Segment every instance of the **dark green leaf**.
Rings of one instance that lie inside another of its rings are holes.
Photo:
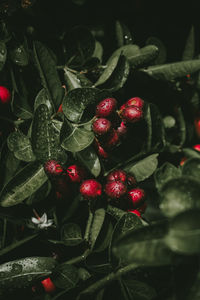
[[[150,103],[149,106],[150,106],[150,110],[152,127],[152,142],[151,140],[152,145],[150,146],[152,146],[151,150],[152,152],[159,151],[159,152],[163,150],[163,149],[166,144],[165,135],[165,131],[162,117],[160,112],[155,104]]]
[[[64,75],[65,81],[67,88],[68,91],[70,91],[77,88],[81,88],[81,84],[80,79],[76,76],[78,75],[72,72],[66,68],[64,70]]]
[[[136,56],[140,53],[140,50],[138,46],[136,45],[127,45],[123,46],[114,51],[110,58],[109,59],[107,63],[107,66],[114,57],[117,57],[121,55],[124,55],[128,61],[129,62],[131,62],[132,58]]]
[[[25,205],[36,205],[36,203],[43,201],[49,194],[51,190],[52,187],[51,184],[50,180],[47,181],[33,194],[27,199],[25,203],[27,204]]]
[[[73,152],[78,152],[86,148],[92,143],[94,138],[94,134],[93,131],[86,126],[82,125],[83,126],[78,127],[75,125],[70,125],[68,121],[65,121],[61,130],[61,145],[65,150]]]
[[[153,154],[149,156],[136,163],[133,164],[129,164],[126,166],[124,168],[125,171],[131,174],[136,178],[137,182],[143,181],[144,180],[152,175],[155,171],[157,167],[158,163],[158,158],[157,160],[158,154]]]
[[[75,89],[70,91],[65,97],[62,105],[63,111],[66,117],[71,121],[75,123],[79,123],[81,122],[83,123],[88,121],[94,116],[95,110],[95,106],[97,103],[99,94],[99,90],[94,88],[77,88]]]
[[[108,260],[107,253],[104,255],[101,253],[93,253],[87,257],[85,263],[86,263],[86,267],[90,270],[96,273],[105,274],[106,272],[106,274],[112,271],[112,269],[113,269]]]
[[[103,225],[96,241],[95,246],[93,250],[93,252],[101,252],[103,251],[109,246],[112,235],[113,230],[113,226],[107,214],[105,217],[105,219]]]
[[[99,158],[96,152],[92,146],[90,146],[81,151],[76,153],[78,159],[89,171],[93,176],[98,177],[101,171],[101,166]]]
[[[57,110],[59,107],[62,101],[64,94],[64,89],[62,88],[60,80],[56,69],[56,65],[54,60],[52,58],[48,50],[41,42],[37,41],[35,41],[34,46],[34,55],[37,66],[42,82],[43,87],[45,88],[48,94],[48,98],[52,103],[53,107]]]
[[[124,45],[131,44],[133,43],[133,39],[131,34],[129,30],[126,25],[122,23],[123,22],[117,20],[115,24],[115,30],[116,36],[117,46],[120,47]]]
[[[88,272],[89,271],[84,268],[79,268],[78,271],[79,276],[79,280],[85,281],[91,277],[91,274]]]
[[[135,263],[144,266],[152,266],[167,265],[172,263],[172,254],[170,250],[166,247],[163,241],[163,237],[164,237],[167,231],[167,227],[168,227],[166,223],[159,223],[154,225],[149,226],[145,226],[136,230],[131,230],[118,239],[113,248],[114,255],[115,255],[125,263],[127,264],[131,263]]]
[[[130,297],[130,299],[141,300],[149,300],[154,299],[155,296],[156,298],[156,292],[154,288],[143,282],[126,278],[128,279],[123,279],[123,283],[128,291],[128,293]]]
[[[94,212],[93,219],[90,231],[89,241],[90,241],[91,248],[93,248],[95,244],[102,227],[104,222],[105,216],[105,209],[103,208],[99,208]]]
[[[1,187],[6,184],[7,184],[8,181],[11,180],[11,179],[18,169],[20,165],[20,160],[19,160],[15,157],[13,152],[10,151],[6,149],[7,150],[6,153],[1,158],[0,164],[1,168],[0,170],[1,178]]]
[[[160,64],[164,64],[166,62],[167,54],[166,48],[162,41],[159,38],[155,37],[149,37],[146,42],[146,45],[153,45],[157,47],[159,51],[157,58],[155,58],[154,63],[158,65]]]
[[[155,59],[158,55],[158,49],[156,46],[152,45],[149,45],[142,48],[136,53],[127,57],[128,60],[131,67],[135,68],[140,67],[149,63],[150,63],[155,60]]]
[[[183,175],[195,177],[193,178],[196,178],[196,180],[200,181],[200,157],[198,158],[193,158],[187,159],[183,166],[182,171]]]
[[[200,153],[199,152],[194,150],[195,149],[189,148],[183,148],[182,150],[184,155],[188,158],[200,158]]]
[[[65,245],[70,246],[74,246],[79,244],[83,241],[82,236],[81,230],[79,226],[80,225],[78,225],[74,223],[63,224],[61,231],[61,239]]]
[[[6,44],[2,41],[0,41],[0,71],[2,70],[6,61],[7,55],[7,51]]]
[[[95,41],[95,49],[93,55],[93,57],[97,57],[99,59],[100,63],[102,62],[103,52],[103,48],[100,42],[99,41]]]
[[[46,175],[43,167],[40,163],[36,162],[34,162],[27,165],[22,169],[6,184],[1,192],[0,197],[0,202],[1,206],[6,207],[16,205],[20,203],[28,197],[32,195],[35,191],[41,187],[44,183],[48,179]]]
[[[21,45],[18,44],[14,45],[14,47],[10,49],[9,53],[12,61],[19,66],[27,66],[29,62],[29,60],[27,52],[25,49],[24,45]]]
[[[33,150],[38,160],[45,161],[49,160],[50,159],[58,159],[58,158],[61,154],[61,150],[59,140],[59,132],[57,132],[56,128],[53,126],[52,121],[50,118],[50,112],[45,104],[40,104],[36,110],[35,112],[33,121],[32,126],[31,138]]]
[[[188,300],[198,300],[200,296],[200,284],[199,286],[200,278],[200,269],[197,274],[196,278],[188,294],[187,299]]]
[[[166,182],[163,186],[160,192],[161,198],[161,202],[160,207],[164,215],[168,217],[173,217],[178,214],[186,210],[196,208],[200,208],[199,194],[200,192],[200,182],[195,179],[191,177],[185,176],[183,176],[179,178],[174,178]]]
[[[186,40],[185,47],[183,52],[182,59],[183,61],[192,60],[194,58],[195,50],[195,35],[194,26],[192,26],[189,33],[187,38]]]
[[[51,103],[51,102],[48,97],[48,94],[45,88],[44,88],[40,90],[35,99],[34,106],[34,111],[36,111],[36,110],[41,104],[45,104],[47,106],[50,113],[51,114],[53,113],[53,109]]]
[[[117,220],[121,219],[121,218],[125,213],[126,215],[126,212],[118,208],[111,205],[108,205],[107,208],[106,212],[112,216]]]
[[[78,282],[79,278],[78,269],[74,266],[70,264],[65,263],[61,263],[63,264],[58,265],[55,269],[52,276],[52,280],[56,287],[67,290],[69,290],[76,286]]]
[[[65,49],[65,53],[67,65],[71,67],[72,68],[79,68],[84,64],[87,59],[91,57],[94,51],[95,47],[95,40],[92,34],[88,28],[81,26],[76,26],[65,36],[63,41],[64,43]]]
[[[140,71],[144,72],[156,79],[167,80],[169,81],[177,78],[186,76],[187,74],[191,74],[196,72],[199,71],[200,67],[200,59],[195,59],[197,60],[192,60],[180,62],[170,63],[162,65],[151,66],[146,69],[140,69]]]
[[[27,101],[27,99],[23,94],[16,92],[13,91],[12,96],[11,108],[13,112],[13,114],[17,116],[17,117],[25,120],[30,119],[33,117],[32,111],[30,106]]]
[[[200,251],[200,210],[190,210],[181,213],[176,216],[171,220],[168,234],[166,235],[165,240],[166,245],[173,251],[185,254],[193,255],[191,254],[198,254]]]
[[[165,162],[161,167],[156,170],[154,174],[154,178],[156,186],[159,192],[160,191],[163,185],[169,180],[173,178],[177,178],[177,177],[181,176],[181,170],[176,167],[170,163],[169,162]]]
[[[30,285],[32,281],[41,278],[45,276],[49,276],[54,268],[55,268],[56,262],[53,258],[45,257],[28,257],[8,262],[0,265],[0,284],[1,288],[6,289],[15,289],[20,287],[24,288]]]
[[[27,162],[30,162],[35,160],[35,156],[32,150],[32,148],[31,143],[29,138],[20,131],[18,130],[14,132],[13,132],[8,136],[7,140],[7,144],[9,149],[14,152],[15,157],[20,160]]]
[[[81,196],[80,192],[73,200],[71,204],[68,208],[62,220],[62,223],[66,222],[73,214],[76,210],[77,209],[82,196]]]

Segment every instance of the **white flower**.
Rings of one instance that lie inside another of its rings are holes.
[[[45,213],[41,216],[43,217],[37,218],[33,217],[32,216],[31,221],[39,227],[37,228],[43,229],[49,227],[53,225],[53,219],[49,219],[48,221],[47,216],[47,214]]]

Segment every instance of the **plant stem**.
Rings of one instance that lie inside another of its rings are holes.
[[[86,259],[88,255],[89,255],[91,251],[88,249],[81,255],[76,257],[69,260],[64,263],[69,264],[76,264],[81,262]]]
[[[5,246],[6,237],[7,227],[7,219],[5,218],[3,222],[3,230],[2,243],[1,247],[4,248]]]
[[[90,229],[92,224],[93,218],[93,214],[89,209],[89,214],[87,223],[85,232],[84,236],[84,240],[88,242],[89,241]]]
[[[147,141],[146,150],[148,153],[151,149],[152,139],[152,121],[151,116],[150,107],[148,104],[147,112],[145,118],[145,119],[147,126]]]

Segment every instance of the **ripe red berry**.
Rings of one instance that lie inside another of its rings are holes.
[[[122,121],[120,125],[117,129],[118,136],[120,137],[124,137],[125,136],[127,132],[127,128],[123,121]]]
[[[126,106],[136,106],[142,109],[144,105],[144,101],[140,98],[138,97],[135,97],[131,98],[126,102]]]
[[[102,187],[100,183],[94,179],[89,179],[84,181],[83,181],[80,187],[80,192],[86,199],[95,198],[100,196],[102,192]]]
[[[118,180],[119,181],[111,181],[107,182],[107,184],[105,186],[105,192],[107,195],[109,197],[113,199],[118,199],[122,197],[126,192],[127,190],[126,186],[122,181]]]
[[[85,177],[85,173],[83,169],[79,166],[76,165],[72,165],[68,167],[66,171],[72,182],[75,182],[80,183]]]
[[[133,210],[128,210],[128,212],[136,214],[138,217],[141,217],[141,214],[139,210],[135,209]]]
[[[118,181],[120,180],[121,182],[125,182],[127,177],[127,175],[125,171],[118,169],[120,170],[115,170],[109,173],[106,179],[108,180],[106,181]]]
[[[200,144],[197,144],[193,146],[193,150],[194,148],[195,150],[200,152]]]
[[[104,118],[99,118],[95,120],[92,125],[92,128],[95,134],[96,133],[98,135],[104,135],[108,133],[111,129],[112,125],[110,121],[108,119]]]
[[[55,285],[54,284],[50,278],[49,277],[47,278],[42,281],[41,282],[42,286],[43,284],[44,290],[48,293],[53,293],[56,289]]]
[[[182,166],[183,166],[187,159],[187,157],[183,157],[180,162],[179,165]]]
[[[145,193],[143,189],[137,188],[133,189],[132,188],[129,192],[128,190],[128,199],[130,200],[131,204],[132,207],[135,208],[139,207],[143,202],[145,197]]]
[[[143,115],[143,111],[138,107],[134,106],[129,106],[125,108],[121,113],[121,114],[123,121],[127,122],[134,123],[142,119]]]
[[[110,115],[115,111],[117,104],[117,103],[116,99],[112,98],[107,98],[105,99],[101,101],[100,101],[96,107],[96,115],[100,117],[106,117]]]
[[[55,160],[48,160],[44,165],[44,169],[47,174],[50,175],[56,176],[61,174],[63,171],[63,169],[61,165]]]
[[[105,144],[105,148],[108,149],[110,149],[114,147],[120,142],[118,134],[116,130],[114,128],[108,137],[107,140]]]
[[[108,158],[108,154],[100,144],[98,141],[95,141],[95,146],[97,150],[98,155],[103,158],[105,159]]]
[[[0,100],[2,104],[5,104],[10,102],[11,98],[11,94],[9,90],[5,87],[4,86],[0,86]]]

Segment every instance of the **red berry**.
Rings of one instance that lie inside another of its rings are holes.
[[[108,158],[108,154],[100,144],[98,141],[95,141],[95,146],[97,150],[98,155],[103,158],[105,159]]]
[[[125,103],[123,104],[122,104],[119,111],[120,111],[120,113],[126,108],[127,104]]]
[[[41,282],[42,286],[43,284],[44,289],[47,293],[51,293],[55,291],[56,289],[55,285],[54,284],[50,278],[49,277],[47,278],[42,281]]]
[[[127,175],[125,171],[118,169],[120,170],[115,170],[109,173],[106,179],[108,180],[106,181],[118,181],[120,180],[121,182],[125,182],[126,180]]]
[[[187,157],[183,157],[180,162],[180,164],[179,162],[180,166],[183,166],[187,159]]]
[[[198,112],[195,118],[194,122],[195,130],[198,138],[199,136],[200,138],[200,112]]]
[[[112,98],[107,98],[105,99],[101,101],[100,101],[96,107],[96,115],[100,117],[106,117],[110,115],[115,111],[117,104],[117,103],[116,99]]]
[[[135,178],[133,177],[135,176],[129,175],[127,178],[127,185],[130,186],[136,186],[137,183]]]
[[[126,186],[122,181],[118,180],[119,181],[111,181],[107,182],[107,184],[105,186],[105,192],[107,195],[109,197],[113,199],[118,199],[122,197],[126,192],[127,190]]]
[[[75,165],[72,165],[68,167],[66,171],[72,182],[76,182],[79,183],[84,179],[85,175],[85,173],[83,169],[79,166]]]
[[[59,107],[57,112],[59,112],[63,113],[62,103]]]
[[[118,136],[121,137],[125,136],[127,132],[127,128],[123,121],[122,121],[120,125],[117,129]]]
[[[144,101],[140,98],[138,97],[133,97],[135,98],[131,98],[126,102],[126,106],[136,106],[142,109],[144,105]]]
[[[44,166],[44,168],[45,172],[49,175],[53,175],[55,176],[60,175],[63,171],[63,169],[61,165],[55,160],[50,160],[46,162]]]
[[[193,150],[194,148],[195,150],[200,152],[200,144],[197,144],[193,146]]]
[[[137,208],[139,206],[143,203],[145,197],[145,193],[143,189],[137,188],[133,189],[132,188],[129,192],[128,190],[128,198],[131,202],[131,204],[133,208]]]
[[[83,181],[80,187],[80,192],[84,197],[89,199],[90,198],[95,198],[100,196],[102,192],[102,188],[101,184],[97,181],[93,179],[90,179]]]
[[[114,129],[113,129],[109,136],[108,137],[108,138],[105,144],[105,148],[108,148],[109,149],[114,147],[120,142],[118,134],[116,130]]]
[[[98,135],[104,135],[110,131],[112,126],[111,122],[107,119],[103,118],[100,118],[96,119],[93,123],[92,128],[95,134],[96,133]]]
[[[134,106],[130,106],[126,107],[122,112],[121,115],[124,121],[127,122],[134,123],[142,119],[143,115],[143,111],[138,107]]]
[[[141,214],[139,210],[135,209],[133,210],[128,210],[128,212],[136,214],[138,217],[141,217]]]
[[[0,86],[0,100],[2,104],[4,104],[9,103],[11,99],[11,95],[9,90],[5,87],[4,86]]]

